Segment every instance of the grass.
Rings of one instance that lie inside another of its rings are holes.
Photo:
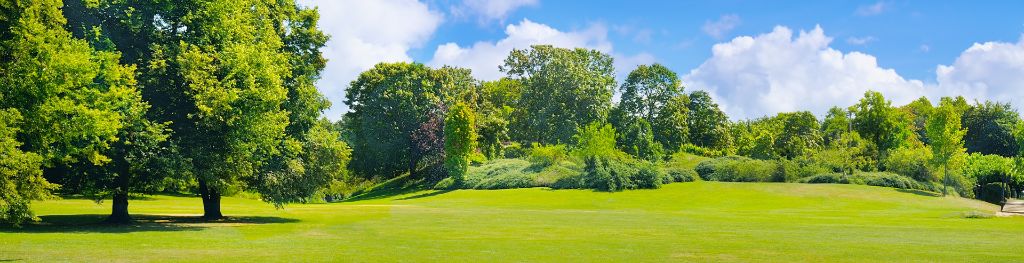
[[[830,185],[697,182],[665,185],[662,189],[607,193],[584,190],[551,190],[544,188],[502,190],[410,191],[375,199],[329,204],[291,205],[280,211],[256,200],[224,198],[224,212],[232,218],[223,222],[207,223],[192,218],[202,209],[198,198],[160,196],[131,202],[131,209],[142,222],[131,226],[112,226],[93,224],[109,212],[109,204],[70,199],[38,202],[33,206],[44,221],[21,229],[0,229],[0,260],[47,261],[258,261],[630,261],[802,261],[855,262],[876,261],[960,262],[969,261],[1008,262],[1024,260],[1019,248],[1024,241],[1024,217],[991,217],[999,207],[975,200],[934,196],[929,193],[856,185]]]

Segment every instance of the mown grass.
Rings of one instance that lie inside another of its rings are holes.
[[[44,222],[21,229],[0,229],[0,260],[105,262],[170,261],[357,261],[628,261],[782,261],[866,262],[917,261],[921,262],[952,261],[1014,262],[1024,260],[1019,248],[1024,239],[1024,218],[989,217],[998,207],[975,200],[934,196],[928,193],[857,185],[834,185],[696,182],[665,185],[662,189],[610,193],[581,190],[551,190],[544,188],[501,190],[414,191],[351,202],[286,206],[282,211],[255,200],[224,198],[224,212],[233,218],[223,222],[207,223],[192,218],[202,209],[198,198],[158,196],[148,200],[132,200],[131,209],[142,222],[131,226],[94,225],[108,210],[108,203],[99,205],[87,200],[60,200],[37,202],[34,207]]]

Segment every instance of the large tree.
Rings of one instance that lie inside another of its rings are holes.
[[[162,174],[144,173],[137,167],[147,167],[154,148],[166,137],[163,127],[146,119],[145,114],[148,108],[136,87],[135,67],[119,64],[120,57],[99,28],[88,32],[88,41],[75,38],[65,29],[66,21],[60,9],[62,3],[58,1],[5,1],[0,6],[0,22],[4,28],[0,35],[0,48],[5,57],[0,68],[0,85],[6,88],[0,92],[0,109],[13,108],[25,119],[19,122],[18,139],[25,144],[20,148],[41,155],[46,179],[61,184],[63,193],[86,194],[96,198],[114,197],[111,221],[120,222],[127,220],[127,201],[128,193],[152,186]],[[14,156],[14,160],[30,160]]]
[[[474,87],[468,70],[457,69],[434,70],[419,63],[380,63],[373,68],[362,73],[350,86],[346,93],[346,103],[350,110],[345,117],[347,127],[351,132],[354,154],[351,166],[354,171],[365,177],[380,176],[387,178],[396,176],[402,172],[414,174],[422,159],[433,149],[443,149],[443,127],[444,113],[449,105],[470,93]]]
[[[673,152],[685,142],[688,132],[686,122],[688,97],[684,93],[681,83],[676,73],[658,63],[651,65],[640,65],[630,73],[620,89],[621,99],[617,107],[624,113],[628,124],[621,125],[616,129],[623,130],[629,125],[636,126],[635,119],[642,119],[648,123],[653,133],[653,139]]]
[[[607,118],[611,105],[612,93],[615,85],[614,70],[611,56],[594,50],[580,48],[572,49],[558,48],[546,45],[537,45],[525,50],[517,49],[513,50],[500,68],[511,78],[523,82],[523,91],[515,108],[515,115],[520,116],[513,124],[512,133],[516,140],[527,142],[538,142],[547,144],[570,143],[577,129],[590,123],[603,121]]]
[[[864,138],[875,144],[879,150],[876,160],[881,160],[883,155],[889,151],[896,148],[909,145],[916,139],[911,127],[912,121],[907,113],[899,110],[891,106],[891,102],[885,99],[881,93],[874,91],[867,91],[862,99],[850,109],[854,116],[852,120],[852,127]]]
[[[50,196],[50,191],[55,187],[44,179],[40,168],[42,159],[39,155],[31,152],[25,152],[18,148],[23,145],[16,139],[21,116],[16,109],[0,110],[0,223],[10,223],[16,226],[34,217],[29,205],[32,200],[38,200]]]
[[[1020,115],[1007,103],[1002,103],[986,101],[983,103],[978,103],[969,107],[963,114],[962,119],[962,125],[967,131],[964,138],[966,150],[970,153],[994,154],[1006,157],[1010,157],[1016,155],[1018,151],[1018,146],[1016,140],[1013,135],[1013,129],[1020,121]]]
[[[731,144],[729,133],[729,120],[725,113],[720,110],[718,106],[707,92],[703,91],[696,91],[690,94],[687,106],[689,114],[686,120],[689,133],[689,142],[698,146],[716,149],[727,149]]]
[[[962,128],[961,123],[961,116],[950,98],[942,98],[938,107],[935,108],[927,122],[926,126],[927,134],[930,140],[934,164],[944,167],[943,195],[947,194],[946,186],[949,184],[950,176],[950,165],[962,157],[965,151],[964,146],[964,136],[967,131]]]
[[[318,140],[323,138],[319,120],[322,110],[329,106],[313,85],[325,63],[319,51],[327,39],[316,26],[317,11],[301,8],[291,1],[254,1],[69,1],[68,15],[74,22],[69,28],[81,31],[100,28],[107,32],[113,45],[125,54],[123,62],[141,65],[139,78],[144,98],[152,104],[150,118],[160,122],[170,122],[174,142],[188,172],[196,176],[204,205],[204,217],[214,219],[221,217],[220,196],[238,189],[258,191],[264,200],[279,205],[287,202],[300,201],[337,173],[314,174],[312,154],[320,150]]]

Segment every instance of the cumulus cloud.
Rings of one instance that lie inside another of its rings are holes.
[[[822,115],[832,106],[846,106],[854,104],[868,90],[880,91],[897,104],[906,103],[925,94],[926,86],[921,81],[904,79],[892,69],[883,68],[878,65],[875,57],[859,52],[844,53],[829,47],[831,40],[819,26],[809,31],[801,31],[796,37],[791,29],[777,25],[772,32],[752,37],[748,36],[735,37],[732,41],[713,45],[712,57],[682,78],[688,89],[708,90],[732,118],[753,118],[788,111],[809,110],[818,115]]]
[[[616,60],[615,65],[620,71],[632,69],[639,63],[650,63],[655,60],[650,54],[642,53],[630,56],[621,55],[613,53],[612,44],[608,39],[608,31],[606,27],[597,23],[579,31],[562,31],[543,24],[524,19],[520,23],[508,25],[505,31],[507,37],[493,42],[483,41],[464,47],[454,43],[448,43],[438,46],[432,59],[428,64],[434,67],[448,65],[468,68],[472,70],[474,77],[485,80],[493,80],[504,76],[498,69],[511,50],[527,48],[532,45],[545,44],[558,47],[569,48],[581,47],[588,48],[611,54]]]
[[[881,1],[871,5],[866,5],[858,7],[854,14],[861,16],[871,16],[878,15],[888,10],[891,6],[887,3]]]
[[[330,119],[338,119],[346,109],[343,103],[345,91],[350,82],[356,78],[359,73],[370,68],[378,62],[410,61],[408,50],[421,46],[431,37],[444,18],[441,14],[429,9],[426,4],[413,0],[379,0],[369,1],[347,0],[298,0],[301,5],[309,7],[317,6],[321,15],[319,27],[331,37],[323,51],[325,56],[329,61],[317,85],[319,89],[334,104],[327,114]]]
[[[519,8],[529,6],[534,6],[538,4],[539,0],[464,0],[462,4],[452,8],[452,14],[460,17],[475,16],[479,17],[481,23],[486,23],[492,21],[504,21],[511,12]]]
[[[936,71],[938,89],[946,95],[963,95],[971,99],[985,100],[985,99],[1012,103],[1019,108],[1024,98],[1024,59],[1024,36],[1016,43],[996,42],[976,43],[961,53],[951,65],[938,65]]]
[[[701,30],[710,36],[711,36],[717,39],[724,37],[729,32],[740,24],[741,20],[739,16],[734,14],[730,14],[721,16],[717,21],[706,21]]]

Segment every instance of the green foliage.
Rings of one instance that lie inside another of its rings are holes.
[[[661,143],[654,140],[654,135],[651,127],[646,120],[637,118],[630,118],[632,119],[627,126],[621,129],[622,132],[618,134],[618,147],[626,153],[638,158],[650,161],[660,161],[664,156],[664,151]]]
[[[568,158],[568,153],[565,146],[560,144],[556,145],[545,145],[534,143],[529,150],[529,155],[528,159],[531,164],[538,167],[546,167],[557,164]]]
[[[951,170],[949,166],[958,167],[965,152],[963,139],[966,132],[961,126],[961,121],[960,114],[949,97],[943,98],[938,106],[927,121],[926,129],[933,153],[933,163],[944,168],[944,185],[948,184]],[[942,193],[946,194],[945,187]]]
[[[687,120],[687,125],[689,133],[689,142],[697,146],[718,150],[724,150],[730,147],[732,143],[729,134],[729,119],[712,100],[710,94],[704,91],[696,91],[690,94],[687,106],[689,113]]]
[[[681,83],[676,73],[659,64],[640,65],[630,73],[620,89],[622,96],[617,108],[622,111],[627,119],[639,119],[648,123],[652,132],[651,139],[666,147],[669,151],[674,151],[685,142],[688,135],[687,118],[689,111],[687,107],[689,100],[683,90]],[[623,129],[623,125],[616,128]]]
[[[930,182],[937,182],[939,174],[930,165],[933,158],[933,152],[927,145],[923,147],[903,147],[893,150],[886,158],[883,163],[887,171],[912,178],[919,181]]]
[[[445,167],[449,174],[457,184],[461,184],[469,165],[469,158],[475,149],[475,145],[477,140],[477,135],[474,129],[475,123],[473,111],[466,104],[459,102],[454,105],[449,111],[445,120],[444,130],[445,146]]]
[[[850,108],[854,116],[852,123],[853,128],[864,138],[871,142],[879,148],[879,158],[890,150],[909,145],[916,139],[911,129],[912,121],[907,113],[892,107],[891,102],[885,99],[880,92],[868,91],[862,99],[855,105]]]
[[[500,158],[504,156],[505,146],[503,144],[509,140],[508,131],[508,122],[503,119],[491,116],[489,116],[478,123],[478,131],[479,135],[478,140],[479,147],[483,155],[489,159]]]
[[[691,144],[685,144],[680,147],[680,152],[682,152],[704,157],[719,157],[727,155],[727,151],[711,149]]]
[[[50,196],[49,190],[57,188],[43,178],[41,167],[42,159],[39,155],[29,152],[24,152],[19,149],[21,143],[16,140],[16,135],[19,131],[18,125],[21,120],[21,116],[16,110],[9,109],[0,111],[0,223],[9,223],[17,226],[26,221],[35,218],[29,206],[32,200],[40,200]]]
[[[829,146],[838,141],[841,136],[850,132],[852,128],[849,117],[849,112],[840,107],[831,107],[829,110],[821,126],[822,130],[823,142],[824,146]]]
[[[1003,103],[986,101],[986,102],[970,106],[963,114],[962,119],[963,126],[966,130],[964,136],[964,140],[966,151],[970,153],[995,154],[1008,157],[1014,156],[1019,152],[1018,143],[1013,134],[1013,130],[1020,122],[1020,115],[1013,109],[1009,103]]]
[[[912,127],[915,134],[921,141],[927,144],[929,141],[927,137],[926,127],[926,121],[934,110],[934,106],[926,97],[922,97],[900,108],[902,110],[909,113],[912,117]]]
[[[1015,164],[1013,159],[1004,157],[997,155],[985,155],[978,153],[973,153],[966,157],[966,164],[963,170],[964,176],[975,181],[977,184],[982,185],[999,182],[1004,183],[1011,189],[1020,189],[1024,188],[1024,175],[1015,172]]]
[[[623,153],[616,148],[616,131],[611,125],[606,123],[594,122],[582,127],[573,137],[575,144],[573,147],[573,154],[582,158],[592,157],[596,156],[600,157],[617,158],[622,157]]]
[[[708,181],[737,182],[768,182],[772,181],[772,174],[777,170],[777,164],[771,161],[759,160],[738,156],[726,156],[701,162],[695,169],[698,174],[703,180]]]
[[[614,72],[611,56],[598,51],[579,48],[573,49],[558,48],[546,45],[536,45],[527,50],[514,49],[499,68],[513,79],[523,83],[523,91],[516,104],[512,131],[513,139],[523,142],[538,142],[547,144],[570,143],[577,128],[593,122],[606,120],[611,104],[612,93],[615,85]]]

